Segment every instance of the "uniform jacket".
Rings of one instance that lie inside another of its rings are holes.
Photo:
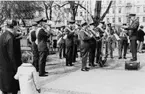
[[[49,39],[49,35],[43,30],[45,29],[40,29],[38,35],[38,51],[48,51],[47,42],[48,37]]]
[[[6,29],[6,30],[0,37],[0,90],[8,92],[10,92],[15,89],[17,90],[19,88],[19,84],[18,83],[14,78],[14,76],[17,70],[17,68],[19,64],[16,64],[15,49],[13,48],[17,47],[15,45],[15,39],[13,34]]]
[[[68,29],[65,30],[68,30],[69,33],[67,33],[67,37],[65,41],[66,47],[74,46],[73,45],[73,43],[74,33],[72,32]]]
[[[125,29],[130,30],[129,33],[130,40],[136,40],[137,38],[137,31],[139,26],[139,22],[136,18],[136,20],[132,21],[131,25],[127,28]]]
[[[21,94],[38,94],[37,89],[40,89],[39,84],[38,73],[37,73],[35,68],[32,64],[28,63],[23,63],[18,69],[18,70],[15,76],[13,77],[18,80],[20,85],[20,90]]]

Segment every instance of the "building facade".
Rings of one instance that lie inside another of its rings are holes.
[[[114,0],[108,13],[104,19],[105,22],[109,23],[120,24],[120,25],[124,23],[128,23],[129,22],[128,19],[128,14],[133,13],[135,13],[138,18],[140,22],[140,24],[145,26],[145,0]],[[109,4],[110,0],[102,0],[102,12],[103,14]]]

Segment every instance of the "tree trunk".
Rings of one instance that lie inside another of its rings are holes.
[[[101,1],[96,1],[95,7],[94,18],[95,19],[93,19],[96,26],[99,24],[100,20],[101,8]]]
[[[110,1],[110,2],[106,10],[100,19],[101,20],[103,20],[105,17],[107,13],[108,13],[113,1]]]
[[[52,20],[52,7],[49,8],[50,11],[49,20]]]

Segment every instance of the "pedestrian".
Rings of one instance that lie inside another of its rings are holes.
[[[129,15],[131,18],[131,23],[128,28],[125,29],[128,30],[129,30],[130,46],[131,52],[132,53],[132,57],[131,61],[136,61],[137,59],[137,32],[139,25],[139,20],[136,18],[136,14],[131,14]]]
[[[141,25],[140,28],[137,33],[137,38],[139,43],[138,44],[138,52],[141,53],[143,52],[142,49],[144,41],[144,38],[145,34],[143,30],[144,27]]]
[[[38,73],[36,72],[36,68],[32,65],[30,61],[32,57],[30,53],[26,52],[23,52],[22,56],[22,60],[23,64],[21,64],[20,68],[19,66],[17,72],[14,77],[15,79],[19,81],[20,89],[20,93],[23,94],[39,94],[40,92],[40,88],[38,78]]]
[[[16,40],[15,42],[16,30],[13,29],[17,26],[17,22],[15,20],[11,19],[7,19],[5,23],[6,25],[4,32],[0,37],[0,90],[1,90],[3,94],[9,94],[7,93],[17,94],[17,93],[19,89],[19,85],[18,81],[14,79],[14,75],[16,74],[17,68],[18,68],[20,64],[17,64],[16,61],[15,46],[16,48],[15,44]]]

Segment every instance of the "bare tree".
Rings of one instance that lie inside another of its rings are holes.
[[[43,1],[44,6],[45,10],[46,18],[49,20],[53,19],[52,18],[52,9],[54,1]],[[48,15],[48,9],[49,11],[49,18]]]

